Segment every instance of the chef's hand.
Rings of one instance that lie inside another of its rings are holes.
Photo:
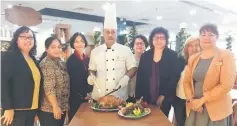
[[[129,76],[125,75],[119,82],[115,89],[118,89],[121,85],[121,88],[123,88],[127,86],[130,79]]]
[[[88,84],[93,85],[95,84],[96,78],[92,73],[91,75],[89,75],[87,79],[88,83]]]
[[[162,106],[162,104],[165,98],[165,96],[161,95],[157,98],[156,104],[161,108]]]

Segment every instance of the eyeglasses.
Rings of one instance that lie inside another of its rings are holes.
[[[138,42],[134,44],[138,46],[139,45],[143,46],[145,44],[142,42],[139,43],[140,42]]]
[[[153,40],[157,41],[160,40],[164,41],[166,38],[164,37],[160,37],[156,36],[158,37],[153,37]]]
[[[27,40],[27,39],[32,41],[33,39],[33,37],[29,36],[31,37],[23,36],[19,36],[20,39]]]

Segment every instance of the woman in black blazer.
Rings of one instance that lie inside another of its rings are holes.
[[[24,26],[18,29],[17,29],[13,36],[9,49],[2,58],[2,63],[1,92],[1,96],[2,118],[1,116],[2,125],[21,126],[33,126],[34,120],[39,103],[40,92],[42,88],[41,81],[41,73],[38,68],[35,58],[36,50],[36,41],[35,36],[31,29]]]
[[[176,95],[176,87],[181,71],[180,64],[179,66],[178,60],[177,53],[167,47],[168,43],[169,36],[167,30],[161,27],[159,27],[154,29],[151,33],[149,37],[149,41],[151,48],[151,49],[147,51],[141,56],[140,63],[138,68],[136,86],[136,98],[139,98],[143,96],[144,100],[148,102],[150,104],[154,104],[158,105],[166,116],[168,117],[169,112],[171,108],[171,105]]]
[[[84,35],[80,33],[75,33],[70,40],[70,46],[74,49],[75,49],[74,53],[70,56],[67,62],[67,67],[70,78],[70,94],[69,103],[70,107],[69,114],[69,122],[70,122],[77,111],[81,103],[85,102],[87,97],[87,93],[90,93],[92,89],[92,87],[87,83],[88,71],[89,58],[84,54],[84,50],[87,45],[87,41]]]

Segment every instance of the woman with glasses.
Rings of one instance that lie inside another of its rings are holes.
[[[154,104],[160,107],[161,109],[167,117],[171,108],[171,105],[176,95],[176,86],[178,82],[182,68],[180,68],[180,65],[178,61],[177,53],[167,47],[169,37],[168,32],[165,28],[161,27],[157,27],[159,28],[154,28],[149,37],[149,41],[151,48],[151,49],[143,53],[141,57],[139,66],[138,68],[136,84],[136,98],[139,98],[143,96],[144,100],[151,104]]]
[[[146,37],[142,35],[137,35],[133,40],[131,44],[132,44],[134,51],[134,56],[137,62],[137,66],[139,66],[140,59],[142,54],[143,54],[145,50],[148,45],[148,42]],[[133,97],[135,97],[136,81],[136,74],[134,77],[130,79],[128,86],[128,93],[129,97],[128,101],[132,102],[136,102],[133,99]]]
[[[74,53],[70,56],[67,62],[67,67],[70,78],[70,94],[69,103],[70,107],[69,114],[69,121],[71,121],[73,117],[79,108],[80,104],[87,101],[87,93],[89,93],[92,91],[92,87],[87,83],[88,74],[88,70],[89,58],[85,55],[84,51],[86,46],[87,46],[87,41],[84,35],[80,33],[76,33],[71,37],[70,42],[70,46],[74,49],[75,49]]]
[[[229,93],[233,87],[235,80],[236,73],[234,56],[229,50],[219,49],[216,45],[217,40],[219,36],[218,30],[216,25],[211,24],[206,24],[201,27],[199,31],[200,35],[200,44],[202,51],[190,57],[188,63],[183,82],[185,95],[187,100],[186,107],[187,113],[186,126],[233,126],[232,113],[232,99]]]
[[[2,113],[1,120],[3,126],[7,125],[16,126],[33,126],[35,117],[38,107],[40,93],[41,81],[41,75],[35,59],[36,49],[36,40],[35,35],[31,29],[27,27],[23,26],[16,30],[13,36],[9,49],[2,58],[1,77],[1,104],[2,110],[1,115]]]
[[[64,124],[66,112],[68,111],[69,107],[69,76],[67,72],[66,65],[61,59],[60,57],[62,52],[62,45],[58,39],[53,37],[50,37],[46,39],[45,44],[47,55],[40,63],[40,67],[42,71],[44,79],[43,85],[44,89],[44,96],[41,102],[41,107],[39,112],[38,115],[40,121],[40,125],[43,126],[63,126]]]

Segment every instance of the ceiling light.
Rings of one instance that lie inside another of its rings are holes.
[[[214,24],[216,22],[213,20],[209,21]]]
[[[215,10],[214,9],[214,13],[221,15],[223,15],[223,13],[219,11]]]
[[[6,25],[3,27],[7,28],[9,26]]]
[[[179,28],[182,29],[183,28],[187,28],[187,23],[183,22],[184,23],[179,24]]]
[[[195,29],[196,28],[198,27],[196,23],[192,23],[192,25]]]
[[[9,3],[8,8],[12,8],[12,4],[11,6]]]
[[[135,0],[137,4],[138,3],[139,3],[143,0]]]
[[[106,2],[108,3],[103,4],[102,7],[103,10],[106,11],[108,10],[108,5],[111,3]]]
[[[190,15],[195,15],[196,14],[196,10],[192,10],[188,13],[190,13]]]
[[[158,20],[162,20],[164,18],[161,16],[157,16],[156,19]]]

